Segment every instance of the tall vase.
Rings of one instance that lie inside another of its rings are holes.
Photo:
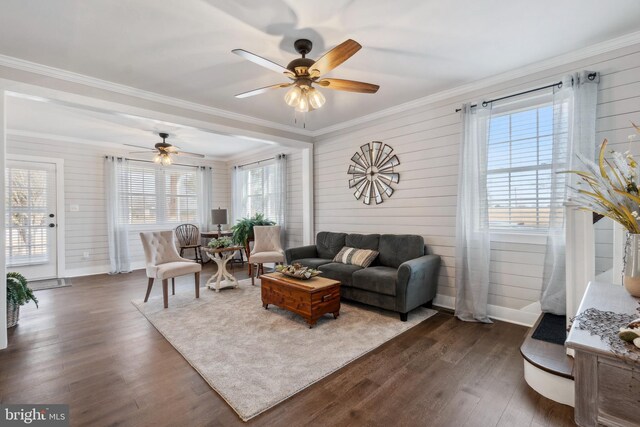
[[[623,283],[626,290],[634,297],[640,297],[640,234],[634,234],[628,233],[627,236],[624,259],[624,264]]]

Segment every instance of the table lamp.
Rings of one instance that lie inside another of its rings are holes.
[[[227,209],[221,209],[220,207],[217,209],[212,209],[211,212],[212,224],[217,224],[218,230],[218,237],[220,237],[221,233],[221,224],[227,224]]]

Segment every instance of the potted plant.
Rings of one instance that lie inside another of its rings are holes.
[[[38,301],[33,292],[27,285],[27,280],[22,274],[15,272],[9,272],[6,277],[7,295],[7,327],[9,328],[17,325],[19,318],[19,307],[26,304],[30,301],[33,301],[38,307]]]
[[[248,240],[253,239],[253,226],[266,226],[275,225],[275,222],[266,218],[263,213],[256,213],[252,218],[243,218],[237,221],[237,223],[232,227],[233,237],[233,241],[243,246],[246,246]]]
[[[628,292],[633,296],[640,297],[640,165],[629,151],[622,153],[614,150],[610,151],[610,158],[605,157],[608,142],[605,138],[600,148],[597,163],[578,155],[586,170],[567,171],[580,177],[572,199],[581,208],[609,218],[623,226],[627,232],[623,271],[623,283]],[[633,124],[634,128],[640,135],[640,127]],[[629,141],[633,141],[633,136],[629,136]]]
[[[213,238],[209,241],[208,246],[209,248],[213,249],[217,249],[231,247],[233,244],[233,240],[229,237],[223,237],[225,236],[218,238]]]

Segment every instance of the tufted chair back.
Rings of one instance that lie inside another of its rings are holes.
[[[251,254],[262,252],[282,252],[281,237],[280,235],[281,227],[276,225],[276,226],[253,226],[254,240],[254,245]]]
[[[173,230],[169,230],[167,231],[141,232],[140,237],[142,241],[147,267],[151,266],[155,266],[166,263],[186,261],[179,254],[175,245],[175,235]]]

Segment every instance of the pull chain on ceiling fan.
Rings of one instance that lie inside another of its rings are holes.
[[[321,77],[326,74],[344,62],[356,53],[362,46],[354,40],[349,39],[332,49],[316,61],[305,56],[312,50],[312,41],[305,39],[299,39],[294,44],[295,50],[303,56],[295,59],[288,64],[286,68],[269,60],[242,49],[234,49],[232,52],[259,65],[288,77],[293,82],[277,84],[234,95],[238,98],[244,98],[264,93],[270,90],[290,87],[284,97],[286,104],[293,107],[300,112],[308,112],[322,107],[326,100],[324,96],[314,85],[321,86],[329,89],[361,93],[377,93],[379,85],[349,80],[326,78]]]

